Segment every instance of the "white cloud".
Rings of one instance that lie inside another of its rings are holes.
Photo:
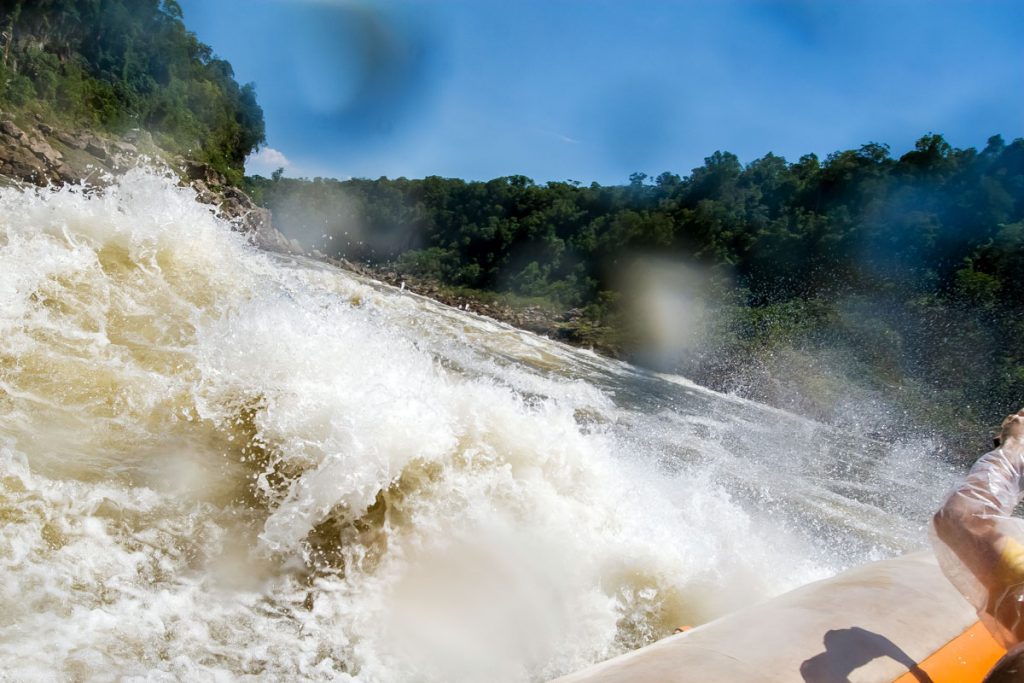
[[[290,169],[292,165],[291,161],[279,150],[269,147],[264,147],[255,154],[249,156],[246,160],[246,173],[252,175],[257,175],[270,176],[273,172],[279,168]]]
[[[567,144],[580,144],[581,140],[575,138],[558,132],[553,130],[542,128],[534,128],[535,131],[544,135],[553,137]]]

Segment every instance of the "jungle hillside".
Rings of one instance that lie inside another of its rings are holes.
[[[78,0],[1,0],[0,5],[0,107],[6,112],[31,113],[54,124],[119,134],[137,127],[150,131],[161,148],[207,163],[237,183],[241,180],[245,158],[265,140],[264,118],[252,84],[238,85],[230,63],[217,57],[184,26],[181,8],[174,0],[106,0],[97,3]]]

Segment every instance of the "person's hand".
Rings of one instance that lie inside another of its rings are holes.
[[[1018,450],[1024,450],[1024,408],[1022,410],[1005,418],[1001,426],[1001,432],[999,438],[999,447],[1008,448]]]
[[[1019,584],[1024,584],[1024,546],[1014,538],[1007,536],[1002,536],[995,544],[999,560],[999,566],[997,570],[997,574],[1001,582],[1007,586]]]

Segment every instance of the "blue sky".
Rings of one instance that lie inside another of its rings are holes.
[[[733,151],[746,163],[771,151],[793,161],[808,151],[823,155],[872,141],[888,143],[898,155],[926,132],[941,132],[956,147],[983,146],[988,136],[1000,132],[1007,139],[1024,136],[1024,4],[1014,0],[726,0],[663,2],[580,0],[422,0],[400,4],[321,0],[180,0],[187,26],[232,64],[240,82],[254,81],[267,121],[267,147],[246,168],[265,174],[282,165],[290,176],[381,177],[441,175],[477,179],[522,173],[538,180],[622,183],[633,171],[687,173],[716,149]]]

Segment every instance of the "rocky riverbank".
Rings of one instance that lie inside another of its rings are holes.
[[[470,290],[451,288],[435,281],[420,278],[404,273],[392,266],[373,266],[357,264],[347,260],[331,258],[314,251],[313,256],[342,268],[410,291],[460,309],[486,316],[507,324],[580,347],[589,348],[610,357],[625,358],[625,353],[621,343],[613,337],[612,330],[597,325],[586,317],[582,309],[559,310],[535,304],[511,304],[500,294]]]
[[[229,183],[225,177],[206,164],[169,153],[159,147],[148,132],[135,129],[120,137],[104,135],[91,131],[55,127],[35,116],[17,116],[0,111],[0,183],[25,183],[41,186],[66,183],[104,185],[110,177],[142,164],[163,165],[175,172],[184,184],[191,185],[197,192],[199,201],[212,205],[240,231],[246,233],[258,246],[275,251],[303,252],[299,244],[286,238],[273,227],[270,211],[258,206],[243,192]]]

